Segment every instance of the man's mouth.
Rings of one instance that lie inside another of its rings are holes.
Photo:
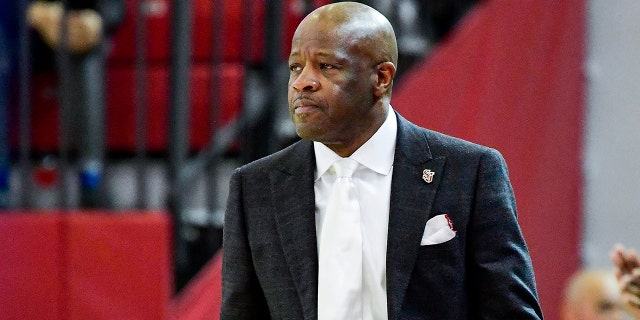
[[[314,111],[314,110],[318,108],[314,105],[301,105],[295,107],[294,112],[295,114],[299,114],[306,113]]]
[[[299,114],[311,112],[318,108],[317,104],[313,101],[310,99],[303,98],[299,98],[294,101],[294,114]]]

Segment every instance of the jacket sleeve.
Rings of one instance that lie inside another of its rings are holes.
[[[543,319],[538,300],[532,264],[526,244],[517,220],[515,200],[504,159],[496,150],[488,149],[480,159],[475,190],[475,200],[468,232],[467,253],[472,306],[471,313],[475,319]]]
[[[223,232],[222,294],[222,302],[220,319],[231,319],[235,320],[246,319],[270,319],[269,312],[264,295],[257,278],[252,261],[251,249],[248,241],[245,217],[243,210],[242,174],[240,169],[236,169],[231,179]]]

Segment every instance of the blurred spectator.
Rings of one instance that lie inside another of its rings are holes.
[[[67,19],[66,28],[67,38],[66,47],[73,56],[78,59],[87,58],[98,53],[104,53],[104,41],[105,35],[110,35],[121,23],[124,17],[125,7],[124,0],[38,0],[30,2],[27,11],[27,22],[35,31],[32,54],[32,62],[34,71],[55,70],[55,51],[61,46],[62,28],[62,19],[65,14]],[[63,9],[63,3],[68,7]]]
[[[621,245],[616,245],[613,249],[610,256],[614,266],[615,274],[623,301],[627,311],[637,319],[640,319],[640,259],[635,251],[636,250],[626,248]]]
[[[570,278],[565,290],[564,297],[562,303],[561,320],[623,320],[625,315],[622,305],[622,301],[613,273],[599,270],[581,270],[576,273]]]
[[[49,1],[39,0],[30,2],[26,14],[27,23],[33,30],[31,57],[33,73],[54,73],[58,70],[68,73],[66,86],[71,89],[67,91],[70,109],[67,114],[71,115],[69,138],[77,151],[79,160],[81,194],[80,205],[84,207],[106,206],[105,197],[101,196],[103,168],[105,150],[105,84],[106,44],[105,39],[123,20],[125,9],[124,0],[83,0]],[[61,70],[58,52],[64,47],[69,54],[68,70]]]

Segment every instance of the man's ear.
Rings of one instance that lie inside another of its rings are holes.
[[[387,94],[391,90],[393,81],[396,71],[396,66],[391,62],[382,62],[375,67],[375,72],[373,84],[374,86],[374,95],[377,97],[381,97]]]

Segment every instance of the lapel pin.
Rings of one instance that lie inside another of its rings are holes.
[[[429,169],[425,169],[423,172],[422,179],[427,183],[431,183],[435,174],[435,172],[433,172]]]

